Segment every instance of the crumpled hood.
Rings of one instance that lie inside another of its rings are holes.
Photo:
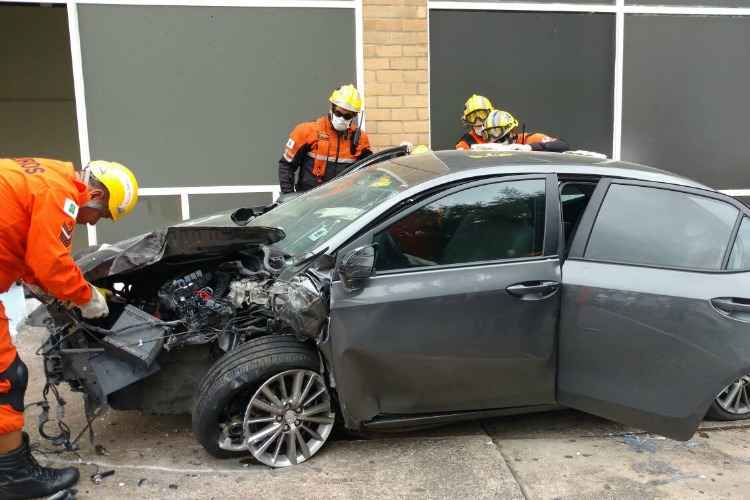
[[[250,245],[270,245],[286,237],[282,229],[258,226],[240,226],[232,221],[231,212],[226,212],[165,227],[112,244],[104,244],[93,250],[84,252],[77,257],[76,261],[87,280],[94,281],[145,267],[169,257],[190,256],[210,256],[240,250]]]

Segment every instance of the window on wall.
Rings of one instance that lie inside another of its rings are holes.
[[[114,158],[137,169],[143,187],[239,185],[262,185],[278,183],[277,164],[290,131],[297,123],[315,120],[327,112],[327,99],[333,87],[356,80],[354,9],[250,7],[107,5],[81,4],[78,10],[92,158]]]
[[[747,60],[750,43],[750,16],[646,15],[627,14],[624,24],[622,155],[624,159],[667,169],[715,187],[725,189],[748,189],[746,139],[748,100],[738,97],[745,95],[750,87],[750,65]],[[683,4],[712,5],[716,0],[682,0]],[[665,4],[665,0],[655,0],[649,3]],[[677,79],[664,75],[680,75]]]
[[[612,185],[608,191],[594,226],[585,255],[587,259],[673,268],[684,268],[700,270],[719,270],[721,266],[738,213],[737,209],[731,205],[714,199],[671,190],[629,185]]]
[[[543,249],[545,214],[545,179],[502,182],[478,186],[448,195],[411,213],[375,236],[377,255],[376,269],[380,271],[533,257],[542,255]]]
[[[510,111],[529,131],[540,132],[566,140],[575,149],[585,149],[611,154],[612,141],[615,15],[611,14],[461,10],[435,10],[430,11],[430,65],[431,139],[433,148],[453,148],[464,132],[460,119],[465,100],[474,93],[485,95],[498,108]]]

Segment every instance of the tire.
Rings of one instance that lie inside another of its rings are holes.
[[[707,417],[713,420],[724,421],[734,421],[750,419],[750,376],[746,375],[733,382],[723,389],[713,401],[707,413]]]
[[[296,369],[305,369],[319,373],[320,361],[316,350],[308,344],[303,343],[291,336],[283,335],[272,335],[251,340],[225,355],[214,364],[205,376],[198,390],[192,414],[192,423],[193,431],[197,439],[207,452],[218,458],[227,458],[248,455],[249,450],[233,451],[219,447],[222,421],[227,420],[227,408],[239,408],[243,411],[255,391],[268,379],[287,370]]]

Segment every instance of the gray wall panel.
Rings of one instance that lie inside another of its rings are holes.
[[[583,4],[615,4],[614,0],[502,0],[506,3],[510,2],[508,1],[517,2],[549,3]],[[501,3],[501,0],[481,0],[478,2],[475,0],[455,0],[453,1],[460,2],[485,3],[490,4],[497,3]]]
[[[747,151],[748,93],[750,86],[750,65],[747,60],[750,43],[750,18],[720,17],[627,15],[625,23],[623,114],[623,159],[641,162],[680,173],[719,188],[750,188],[750,156]]]
[[[139,202],[133,212],[126,217],[116,222],[108,220],[102,220],[96,225],[99,243],[111,243],[155,229],[162,226],[174,224],[181,221],[181,211],[180,198],[176,196],[149,196],[140,198]],[[77,231],[83,229],[85,233],[85,227],[79,227]]]
[[[62,159],[79,164],[79,155],[72,72],[66,9],[63,7],[16,6],[0,5],[0,32],[3,36],[0,53],[0,156],[41,156]]]
[[[191,218],[195,218],[227,210],[244,207],[263,206],[268,205],[272,203],[272,197],[271,193],[249,193],[245,194],[200,195],[190,195],[190,206]]]
[[[626,5],[644,5],[683,6],[695,6],[718,7],[746,7],[750,6],[750,2],[746,0],[625,0]]]
[[[297,122],[315,119],[327,111],[327,98],[334,86],[355,81],[355,49],[353,9],[322,9],[102,6],[80,5],[79,11],[92,157],[117,160],[134,167],[144,187],[195,185],[265,184],[278,183],[276,166],[289,131]]]
[[[509,110],[532,131],[544,132],[568,140],[573,147],[611,153],[614,43],[614,16],[609,14],[543,13],[432,10],[430,14],[432,143],[434,148],[452,148],[463,133],[459,120],[465,99],[473,93],[480,93],[490,98],[497,107]]]

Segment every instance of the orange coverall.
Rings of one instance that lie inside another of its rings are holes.
[[[89,200],[89,193],[86,185],[77,178],[72,164],[43,158],[19,158],[15,159],[0,159],[0,198],[2,205],[0,212],[0,292],[4,292],[19,279],[38,286],[59,299],[82,305],[91,299],[90,287],[71,256],[71,246],[78,208]],[[0,302],[0,375],[16,362],[17,353],[10,336],[7,316]],[[23,412],[9,404],[0,404],[0,435],[24,429]],[[11,379],[0,376],[0,396],[9,395],[13,389]]]
[[[472,129],[461,137],[455,147],[456,150],[467,150],[471,149],[471,145],[476,144],[483,144],[487,142],[483,137],[475,133],[473,129]]]

